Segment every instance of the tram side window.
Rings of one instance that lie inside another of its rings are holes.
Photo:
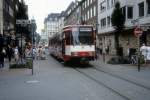
[[[67,32],[65,33],[66,37],[65,35],[66,43],[66,45],[71,45],[72,43],[72,39],[71,32]]]

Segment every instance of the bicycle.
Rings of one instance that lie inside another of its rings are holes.
[[[131,64],[137,64],[138,63],[138,59],[137,55],[132,55],[131,58]]]

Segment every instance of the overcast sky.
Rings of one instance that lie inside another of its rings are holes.
[[[64,10],[66,10],[66,9],[72,1],[75,1],[73,0],[24,0],[25,2],[28,6],[29,17],[30,19],[33,18],[35,19],[37,24],[37,29],[38,27],[37,32],[39,33],[41,32],[41,28],[42,30],[44,26],[44,22],[43,24],[45,17],[47,17],[48,14],[53,13],[59,13]]]

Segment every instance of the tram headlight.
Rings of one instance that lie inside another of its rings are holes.
[[[89,56],[93,56],[93,52],[89,52]]]
[[[89,52],[89,56],[94,56],[95,53],[93,52]]]
[[[74,56],[78,56],[78,52],[72,52],[71,55]]]

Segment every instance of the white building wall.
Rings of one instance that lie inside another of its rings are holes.
[[[59,20],[58,27],[59,25],[58,30],[58,32],[60,35],[64,26],[64,17],[61,17]]]
[[[106,23],[107,21],[107,16],[111,16],[111,15],[113,11],[113,4],[111,4],[111,0],[110,1],[109,3],[110,5],[109,9],[107,6],[107,1],[109,0],[99,0],[98,3],[98,34],[109,32],[113,31],[114,29],[112,27],[108,26],[107,22],[106,25],[106,27],[101,27],[101,19],[106,18]],[[106,2],[106,6],[105,4],[106,9],[102,11],[100,9],[102,8],[100,6],[102,2],[106,1],[104,2]]]
[[[132,28],[134,26],[138,24],[141,25],[146,24],[150,24],[150,15],[148,14],[147,13],[147,5],[146,0],[117,0],[120,1],[121,7],[122,7],[126,6],[126,19],[125,26],[128,28]],[[102,18],[106,18],[108,17],[106,16],[111,16],[111,15],[113,11],[114,7],[112,4],[110,8],[106,7],[106,9],[106,10],[101,12],[100,9],[100,4],[104,1],[106,1],[106,5],[107,7],[107,1],[109,0],[99,0],[98,5],[98,32],[99,34],[103,33],[107,33],[112,31],[115,29],[112,26],[108,26],[107,23],[107,18],[106,20],[106,27],[101,28],[101,20]],[[142,2],[144,2],[144,15],[143,17],[139,17],[139,8],[138,4]],[[128,6],[132,6],[133,8],[133,17],[132,19],[128,19],[127,16],[127,8]]]
[[[146,0],[125,0],[128,1],[126,4],[128,7],[129,5],[133,6],[133,19],[127,19],[125,25],[127,26],[125,27],[132,27],[138,24],[142,26],[142,25],[150,23],[150,15],[147,14],[147,5]],[[143,17],[139,17],[139,8],[138,4],[142,2],[144,2],[144,16]],[[127,18],[127,16],[125,17]]]

